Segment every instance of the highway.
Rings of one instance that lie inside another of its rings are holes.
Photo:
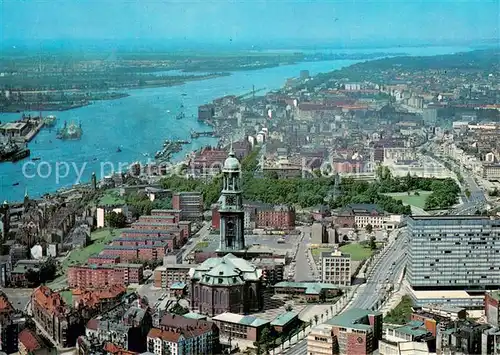
[[[374,263],[370,270],[365,284],[360,287],[354,297],[352,302],[348,305],[347,309],[356,308],[371,309],[375,307],[375,309],[380,308],[382,300],[386,298],[386,285],[390,284],[394,284],[406,265],[406,254],[407,240],[406,229],[402,229],[398,234],[400,235],[388,246],[384,250]]]

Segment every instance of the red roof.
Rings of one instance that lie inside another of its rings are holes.
[[[159,338],[163,340],[164,341],[174,342],[178,342],[179,338],[181,335],[180,330],[178,331],[168,330],[164,330],[156,328],[152,328],[149,332],[148,334],[148,338]]]
[[[113,285],[103,290],[98,290],[76,289],[71,292],[75,296],[79,296],[79,300],[78,303],[83,306],[89,307],[93,307],[97,305],[104,300],[113,299],[118,297],[126,292],[126,287],[119,285]]]
[[[112,343],[109,342],[105,344],[104,349],[107,353],[110,353],[116,355],[134,355],[139,353],[135,352],[134,352],[123,349]]]
[[[59,293],[53,291],[46,286],[41,286],[34,290],[32,295],[32,299],[40,306],[47,310],[56,314],[63,314],[67,313],[68,309],[64,301]]]
[[[10,313],[14,311],[14,309],[12,305],[5,294],[1,293],[0,294],[0,313]]]
[[[40,349],[44,347],[44,343],[43,342],[38,335],[26,327],[20,334],[19,332],[18,338],[19,342],[25,347],[28,352],[34,351]]]

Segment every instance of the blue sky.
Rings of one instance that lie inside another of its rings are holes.
[[[376,1],[366,0],[326,1],[276,0],[272,1],[246,0],[235,1],[217,0],[194,1],[166,0],[0,0],[0,35],[3,40],[94,39],[124,40],[131,39],[212,42],[259,43],[267,41],[293,40],[302,41],[386,41],[403,40],[438,41],[443,40],[466,41],[499,38],[500,0],[457,1],[444,1],[408,0]]]

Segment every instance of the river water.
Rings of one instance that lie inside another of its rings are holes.
[[[32,157],[40,157],[39,161],[26,160],[15,163],[6,162],[0,164],[0,200],[18,201],[23,198],[26,189],[30,196],[37,196],[80,182],[88,182],[93,171],[99,176],[122,169],[129,164],[136,161],[146,162],[162,145],[165,139],[171,138],[182,139],[190,139],[190,130],[209,130],[209,127],[197,121],[197,107],[219,97],[232,94],[239,95],[250,92],[253,86],[257,89],[263,88],[267,91],[280,88],[288,77],[298,77],[300,70],[309,70],[311,75],[334,70],[356,63],[356,60],[333,60],[335,61],[309,62],[251,71],[237,71],[228,76],[206,80],[189,82],[180,86],[129,90],[130,97],[108,101],[98,101],[89,106],[62,112],[43,112],[43,115],[54,114],[58,119],[58,126],[62,125],[64,121],[80,123],[84,132],[81,141],[62,141],[55,138],[55,129],[41,131],[29,145]],[[432,55],[452,53],[471,49],[463,47],[427,47],[411,48],[399,47],[379,50],[388,53],[407,53],[411,55]],[[208,144],[214,145],[217,141],[212,138],[200,138],[187,145],[181,155]],[[0,122],[12,121],[20,118],[20,114],[0,114]],[[174,119],[183,104],[186,118],[182,120]],[[123,151],[117,152],[118,146]]]

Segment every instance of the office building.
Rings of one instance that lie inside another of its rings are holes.
[[[332,252],[321,252],[321,266],[322,282],[342,286],[351,286],[351,256],[340,251],[338,250]]]
[[[408,255],[407,278],[413,290],[427,290],[442,291],[453,290],[480,291],[485,289],[498,288],[500,284],[500,220],[486,216],[413,216],[408,219],[409,245]]]

